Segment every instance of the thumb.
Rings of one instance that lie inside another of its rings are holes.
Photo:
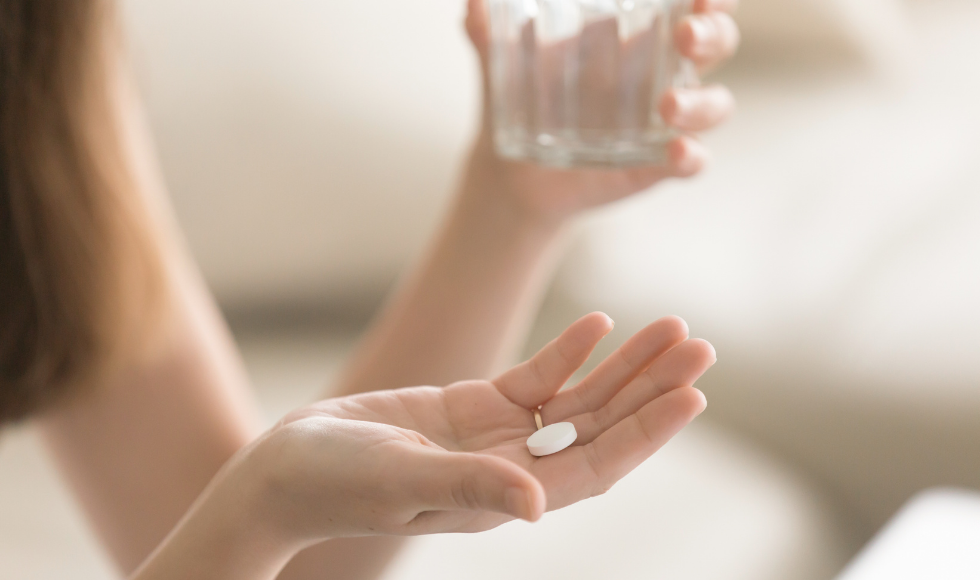
[[[481,61],[486,61],[488,56],[490,40],[489,35],[489,24],[488,20],[487,7],[484,0],[468,0],[467,5],[467,13],[465,21],[466,32],[480,57]]]
[[[482,92],[482,120],[485,125],[484,128],[489,127],[491,106],[489,62],[490,36],[488,8],[485,0],[467,0],[467,13],[465,21],[466,32],[477,53],[480,65]]]
[[[543,487],[531,474],[510,461],[497,457],[472,453],[453,452],[432,450],[425,453],[429,456],[418,472],[420,476],[413,484],[415,494],[428,509],[452,511],[459,510],[488,511],[507,514],[519,519],[537,521],[544,512],[546,501]]]

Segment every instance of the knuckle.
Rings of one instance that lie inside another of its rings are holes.
[[[592,497],[597,497],[601,496],[605,494],[613,488],[614,485],[615,484],[607,481],[602,481],[592,490]]]
[[[593,473],[594,481],[589,497],[594,497],[605,494],[612,486],[608,483],[603,475],[602,463],[601,459],[598,455],[593,444],[588,444],[584,448],[587,463]]]
[[[569,366],[574,365],[574,358],[568,355],[567,350],[570,347],[562,340],[558,340],[555,344],[555,350],[562,364]]]
[[[663,96],[660,103],[659,111],[661,116],[666,122],[671,123],[675,122],[680,113],[681,109],[680,99],[676,90],[668,90]]]
[[[466,508],[467,494],[466,485],[461,479],[452,484],[450,492],[453,504],[454,505],[459,508]]]
[[[580,408],[584,411],[591,412],[594,406],[588,393],[589,389],[587,384],[580,384],[570,391],[574,394]]]
[[[541,367],[541,362],[540,358],[536,356],[529,361],[528,365],[533,377],[534,377],[535,381],[542,385],[547,384],[545,376]]]
[[[636,424],[636,427],[643,439],[643,442],[648,446],[653,445],[655,441],[653,436],[647,428],[645,424],[640,420],[638,416],[634,414],[632,416]]]
[[[478,481],[478,477],[472,468],[468,468],[462,477],[457,478],[454,482],[451,489],[452,500],[454,505],[461,509],[477,509],[480,505],[480,498]]]
[[[646,370],[634,379],[637,390],[642,393],[658,393],[658,381],[656,375],[661,371],[656,367],[652,366]]]
[[[611,426],[611,413],[608,406],[604,406],[590,412],[592,421],[598,428],[600,432],[604,431]]]

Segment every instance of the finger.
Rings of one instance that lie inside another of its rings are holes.
[[[596,477],[593,495],[602,494],[653,454],[705,409],[707,403],[702,393],[694,387],[685,387],[671,392],[650,402],[636,413],[628,416],[584,448],[583,452],[590,462]]]
[[[692,9],[694,13],[717,11],[726,12],[730,14],[734,14],[738,8],[739,0],[695,0]]]
[[[468,0],[465,27],[467,34],[477,53],[480,66],[482,95],[481,114],[481,120],[484,130],[488,130],[492,121],[491,104],[491,86],[489,72],[489,54],[490,38],[489,21],[486,0]]]
[[[585,316],[571,325],[557,338],[543,348],[529,360],[516,366],[493,381],[499,391],[513,403],[528,409],[533,409],[551,399],[580,366],[584,363],[600,340],[612,330],[614,322],[607,316],[599,311]]]
[[[694,132],[702,131],[715,127],[731,115],[735,107],[734,97],[726,87],[719,85],[714,85],[706,87],[693,89],[674,88],[665,93],[660,103],[660,115],[667,124],[683,131]]]
[[[658,182],[670,177],[689,177],[701,171],[710,159],[710,152],[699,142],[691,136],[681,136],[668,143],[666,147],[666,159],[662,165],[633,167],[619,173],[622,180],[616,187],[595,193],[593,204],[604,203],[623,198],[648,188]]]
[[[667,154],[666,169],[673,177],[690,177],[700,172],[710,160],[710,153],[706,147],[693,137],[689,136],[681,136],[667,144]]]
[[[574,179],[582,186],[584,203],[588,206],[596,206],[612,202],[629,196],[646,189],[658,182],[673,175],[673,170],[665,165],[656,165],[638,166],[612,171],[605,169],[591,169],[587,168],[574,170]]]
[[[734,54],[740,42],[740,35],[738,27],[730,15],[722,12],[713,11],[704,13],[690,15],[681,20],[675,30],[675,44],[680,54],[690,59],[701,69],[711,68]]]
[[[489,47],[489,30],[487,8],[485,0],[468,0],[467,5],[467,13],[464,25],[468,35],[475,48],[482,58],[487,55]]]
[[[658,358],[688,337],[688,327],[685,321],[675,316],[668,316],[653,322],[635,334],[613,353],[599,364],[593,371],[574,387],[558,394],[542,408],[542,417],[547,424],[563,421],[573,416],[598,410],[607,404],[617,392],[646,370]]]
[[[654,453],[704,410],[706,402],[702,393],[693,387],[685,387],[671,392],[651,402],[610,429],[590,444],[572,447],[560,453],[543,458],[535,464],[535,470],[548,493],[548,511],[554,510],[606,492],[617,482]]]
[[[586,444],[594,440],[606,431],[650,402],[674,390],[692,385],[717,361],[714,349],[708,342],[698,339],[692,339],[683,342],[658,359],[644,372],[638,376],[619,392],[605,405],[594,411],[574,416],[566,420],[574,424],[578,433],[577,444]]]
[[[409,470],[408,483],[410,491],[426,510],[462,510],[495,512],[530,521],[539,519],[544,510],[546,503],[544,491],[540,483],[529,473],[515,464],[502,458],[487,455],[431,450],[424,450],[414,463],[413,469]]]

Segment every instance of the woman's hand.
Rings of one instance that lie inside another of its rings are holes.
[[[705,408],[704,396],[691,385],[716,361],[713,347],[703,340],[688,340],[686,323],[676,317],[661,318],[634,336],[573,388],[558,392],[613,326],[606,314],[594,313],[580,319],[528,361],[490,381],[464,381],[443,388],[423,387],[375,392],[323,401],[289,414],[278,425],[235,455],[222,469],[175,530],[132,577],[136,580],[179,578],[271,580],[299,550],[326,538],[483,531],[516,518],[535,521],[547,510],[554,510],[605,492],[658,449]],[[532,410],[540,406],[544,424],[567,421],[575,424],[579,437],[572,447],[539,459],[529,453],[525,441],[536,429]]]
[[[247,462],[262,466],[264,512],[275,518],[273,526],[300,540],[379,534],[411,535],[444,532],[475,532],[489,529],[515,518],[535,521],[547,510],[554,510],[604,492],[653,453],[705,408],[704,396],[690,385],[715,362],[714,350],[706,341],[688,340],[686,324],[676,317],[661,319],[634,336],[574,388],[558,392],[613,326],[607,315],[596,313],[583,317],[531,359],[491,381],[463,381],[444,388],[422,387],[383,391],[323,401],[290,414],[250,451]],[[544,424],[566,421],[574,423],[580,436],[572,447],[551,456],[535,458],[528,451],[525,440],[536,430],[532,410],[541,404]]]
[[[691,134],[710,129],[725,120],[734,109],[734,100],[727,88],[717,85],[668,91],[658,106],[665,122],[685,134],[668,143],[668,159],[663,166],[636,167],[622,170],[596,169],[558,169],[498,158],[493,151],[488,78],[489,30],[485,0],[468,0],[467,31],[480,57],[484,88],[484,110],[481,131],[470,160],[466,189],[481,192],[499,199],[505,196],[521,211],[540,221],[554,225],[579,211],[614,201],[644,190],[664,178],[691,176],[701,170],[708,157],[708,152]],[[739,42],[739,30],[730,15],[736,8],[737,0],[694,0],[693,13],[680,22],[675,32],[677,49],[703,72],[709,70],[734,54]]]

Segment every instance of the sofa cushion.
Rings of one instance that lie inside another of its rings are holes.
[[[243,2],[236,0],[124,0],[122,4],[134,61],[167,181],[181,225],[209,282],[225,307],[240,309],[286,304],[375,302],[423,242],[437,220],[477,120],[478,70],[462,26],[464,2],[330,2]]]

